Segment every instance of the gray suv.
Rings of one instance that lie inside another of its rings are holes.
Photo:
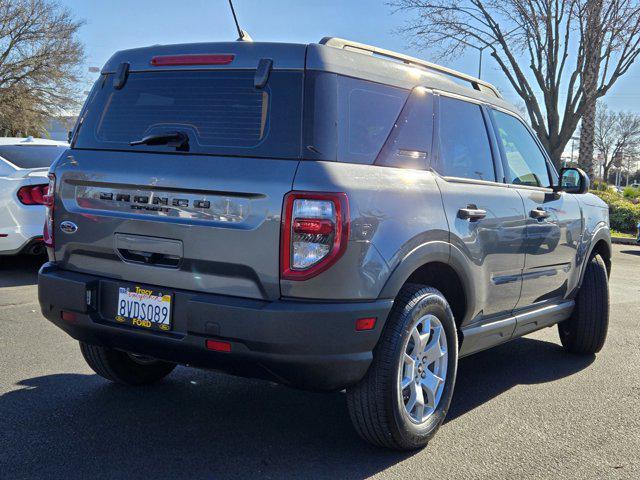
[[[589,179],[577,168],[557,173],[534,134],[492,85],[438,65],[354,42],[329,37],[310,45],[241,42],[156,46],[118,52],[108,61],[82,109],[68,149],[51,168],[45,236],[50,261],[39,272],[39,299],[44,316],[77,340],[88,364],[105,379],[132,386],[159,381],[180,364],[208,368],[318,391],[345,390],[349,411],[357,432],[368,442],[398,450],[423,447],[443,422],[451,402],[459,358],[557,323],[563,347],[576,354],[593,354],[602,348],[608,327],[608,278],[611,254],[607,207],[588,191]]]

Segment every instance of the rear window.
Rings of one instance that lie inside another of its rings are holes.
[[[130,74],[124,87],[118,90],[113,87],[113,75],[106,75],[97,89],[78,133],[75,148],[126,150],[164,152],[174,152],[176,148],[165,145],[149,145],[129,146],[130,142],[149,136],[177,132],[187,133],[189,140],[189,153],[296,158],[300,156],[301,119],[303,77],[302,72],[272,71],[264,89],[254,88],[254,71],[213,71],[185,71],[135,72]]]
[[[0,147],[0,156],[19,168],[31,169],[32,168],[48,168],[58,157],[61,153],[65,151],[66,147],[54,145],[5,145]]]

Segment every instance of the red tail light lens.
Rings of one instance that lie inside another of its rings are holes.
[[[212,340],[206,340],[205,344],[206,348],[213,351],[224,352],[231,352],[231,344],[228,342]]]
[[[25,186],[20,188],[17,193],[18,198],[22,204],[27,205],[45,205],[45,201],[44,198],[47,194],[48,189],[48,185],[31,185],[29,186]]]
[[[285,196],[281,240],[281,278],[289,280],[305,280],[313,277],[324,271],[334,264],[342,255],[346,249],[349,233],[349,211],[347,194],[343,193],[291,192]]]
[[[56,179],[55,175],[51,173],[49,176],[49,186],[48,184],[46,195],[43,196],[43,203],[46,207],[46,213],[43,234],[43,241],[46,246],[52,248],[54,247],[54,216],[55,194],[55,187]]]
[[[177,55],[155,56],[151,59],[151,65],[156,66],[184,66],[207,65],[226,65],[232,63],[235,57],[234,55],[230,54],[186,54],[184,55]]]

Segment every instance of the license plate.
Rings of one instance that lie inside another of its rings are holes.
[[[170,295],[136,286],[131,288],[127,287],[120,287],[118,298],[117,313],[115,318],[116,322],[131,325],[135,327],[165,331],[171,330],[171,306],[172,296]]]

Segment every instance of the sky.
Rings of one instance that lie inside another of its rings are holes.
[[[101,67],[115,51],[154,44],[162,44],[236,40],[237,34],[227,0],[111,0],[107,1],[85,0],[58,0],[60,4],[68,7],[76,17],[85,21],[79,35],[86,47],[87,67]],[[434,52],[416,50],[408,47],[408,40],[395,32],[411,17],[406,12],[393,13],[393,8],[387,5],[385,0],[235,0],[234,4],[241,26],[257,41],[274,41],[304,43],[318,42],[324,36],[336,36],[370,44],[437,62]],[[605,100],[612,110],[631,110],[640,114],[640,63],[636,63],[608,94]],[[509,102],[523,104],[492,59],[486,53],[483,63],[483,79],[495,84]],[[454,61],[438,62],[475,76],[478,70],[478,51],[472,50]],[[89,79],[96,74],[86,74]]]

